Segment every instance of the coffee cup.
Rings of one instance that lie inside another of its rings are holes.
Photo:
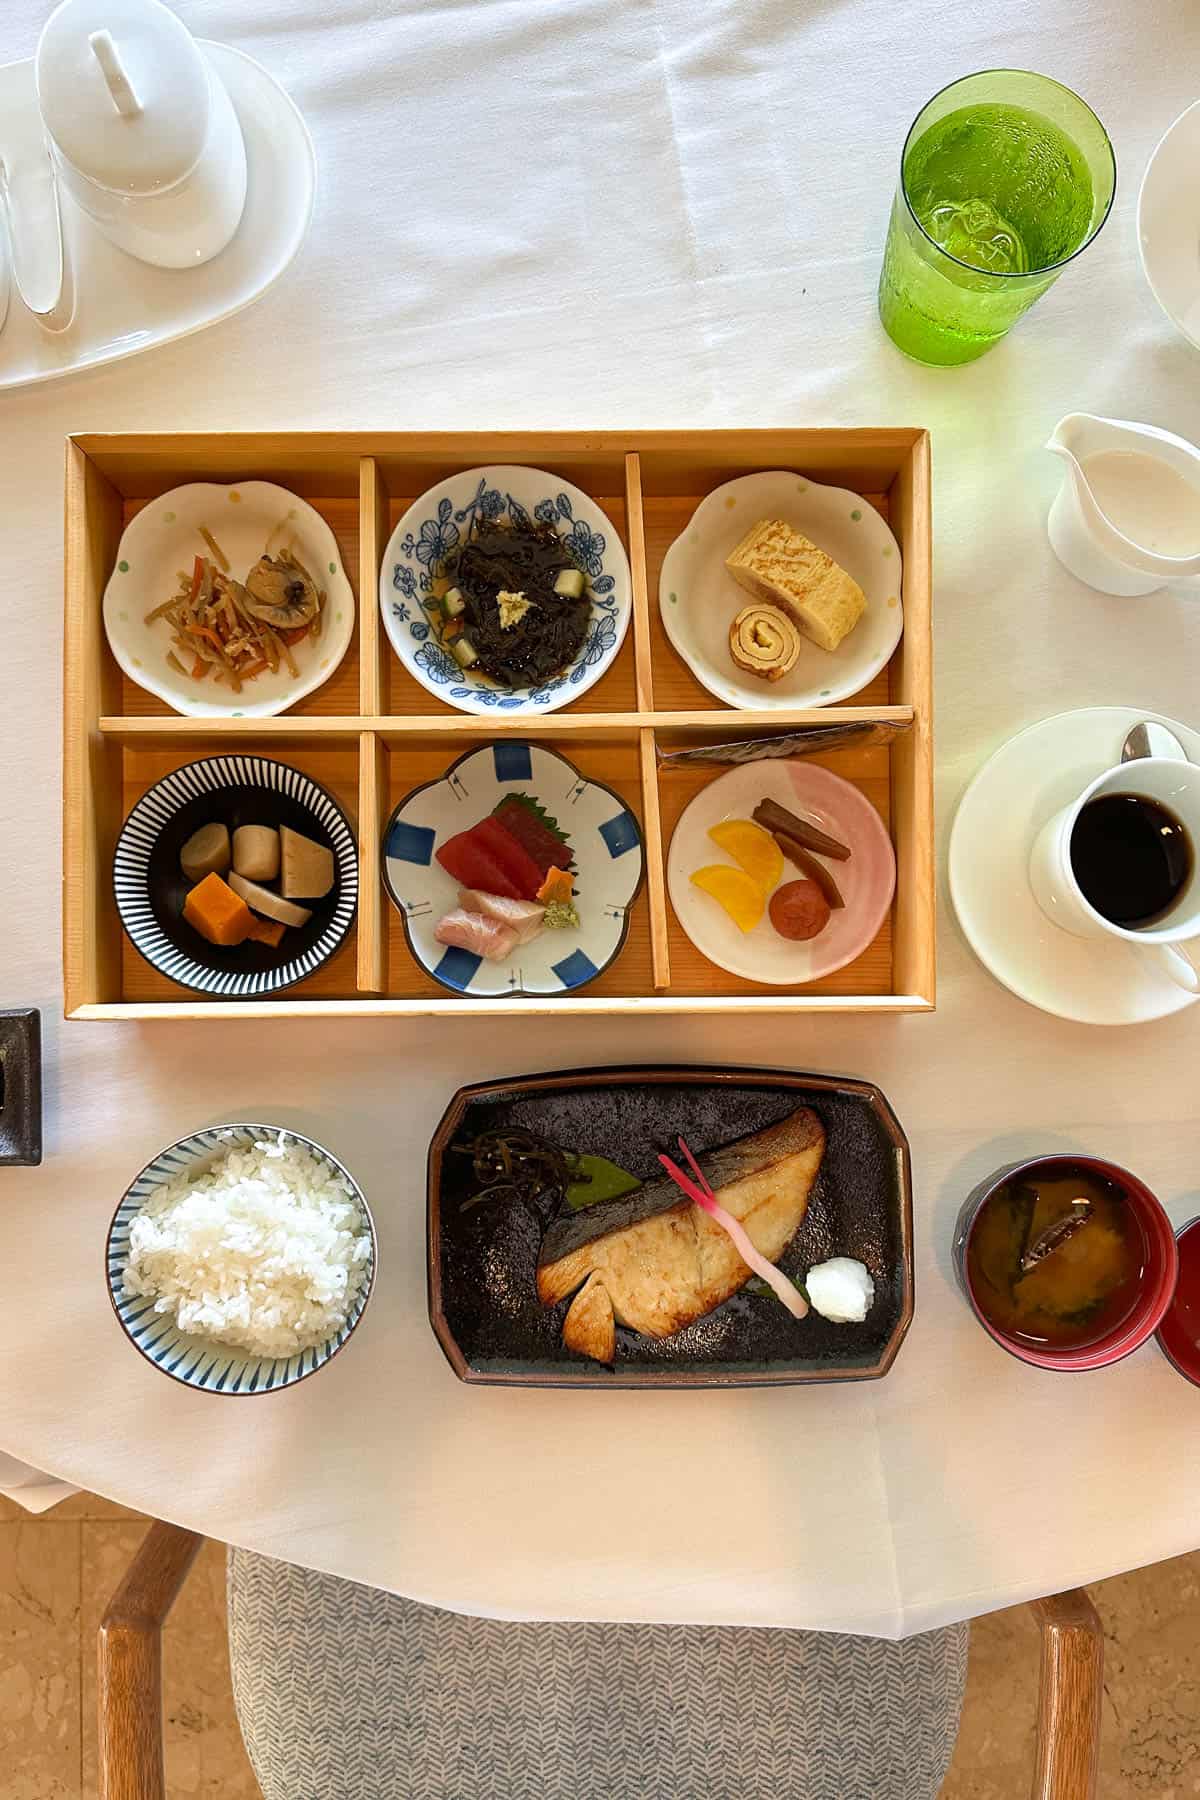
[[[1200,844],[1200,766],[1173,758],[1149,757],[1118,765],[1095,778],[1042,828],[1032,847],[1029,872],[1034,895],[1043,912],[1057,925],[1076,936],[1125,943],[1151,960],[1184,990],[1200,994],[1200,884],[1194,847]]]

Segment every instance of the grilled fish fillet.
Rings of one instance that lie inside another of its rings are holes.
[[[543,1239],[536,1278],[542,1304],[553,1305],[580,1288],[564,1322],[563,1339],[569,1349],[609,1362],[615,1353],[614,1321],[653,1338],[669,1336],[715,1308],[745,1285],[751,1272],[717,1222],[685,1198],[667,1177],[618,1200],[601,1203],[554,1222]],[[778,1259],[802,1222],[825,1149],[825,1132],[815,1113],[801,1107],[780,1122],[698,1159],[721,1205],[742,1222],[755,1247],[772,1262]]]

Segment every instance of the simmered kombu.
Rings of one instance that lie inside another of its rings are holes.
[[[555,581],[561,572],[577,566],[553,525],[518,520],[482,524],[444,570],[465,599],[464,630],[478,656],[474,667],[506,687],[534,686],[556,674],[574,659],[585,639],[592,604],[586,592],[577,598],[555,592]],[[503,625],[497,594],[523,594],[530,607],[515,624]]]

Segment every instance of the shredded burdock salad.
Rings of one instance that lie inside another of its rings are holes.
[[[181,675],[200,682],[211,675],[215,683],[229,683],[234,693],[266,671],[277,672],[282,665],[293,678],[300,673],[292,651],[302,640],[319,638],[327,597],[292,550],[284,548],[277,555],[263,554],[240,583],[230,573],[230,562],[210,531],[201,525],[199,532],[208,553],[195,555],[191,572],[179,571],[179,589],[173,597],[144,616],[147,624],[164,618],[170,627],[172,648],[167,651],[166,662]]]

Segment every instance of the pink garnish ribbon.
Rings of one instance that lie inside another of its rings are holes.
[[[659,1156],[660,1164],[684,1194],[716,1221],[729,1236],[743,1261],[768,1284],[795,1318],[804,1319],[809,1311],[807,1303],[794,1284],[772,1263],[757,1250],[741,1223],[720,1204],[685,1140],[680,1136],[677,1140],[681,1152],[693,1172],[694,1180],[690,1178],[664,1153]]]

